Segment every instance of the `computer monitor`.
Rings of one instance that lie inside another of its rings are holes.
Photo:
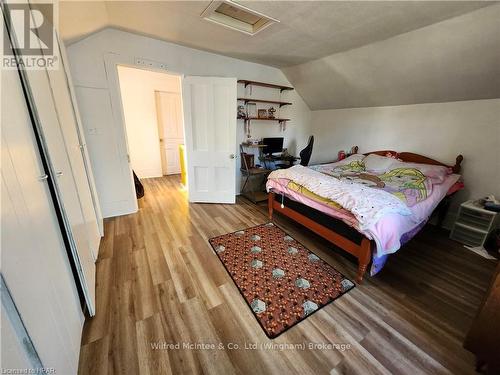
[[[262,148],[265,155],[271,155],[274,153],[281,153],[283,150],[283,146],[284,138],[282,137],[274,137],[272,138],[263,138],[262,140],[262,144],[266,146]]]

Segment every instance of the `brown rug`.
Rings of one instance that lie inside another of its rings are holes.
[[[274,338],[350,290],[355,284],[340,273],[274,224],[269,223],[212,238],[209,241],[221,261],[230,275],[268,337]]]

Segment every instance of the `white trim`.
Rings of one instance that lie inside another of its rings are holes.
[[[115,136],[119,139],[124,139],[125,143],[118,142],[120,154],[120,160],[127,160],[130,177],[130,182],[131,194],[128,200],[116,202],[103,203],[103,211],[107,212],[110,211],[116,213],[112,216],[116,216],[134,213],[138,211],[138,206],[135,191],[135,187],[131,165],[129,159],[129,150],[125,119],[118,72],[118,66],[121,66],[179,76],[180,80],[181,90],[180,94],[182,97],[182,82],[185,74],[169,70],[162,69],[152,66],[138,65],[135,60],[143,58],[122,55],[114,53],[108,53],[104,55],[104,59],[108,90],[111,102],[114,120],[113,124]],[[124,144],[126,147],[120,147]]]

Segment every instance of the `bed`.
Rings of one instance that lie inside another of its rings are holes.
[[[370,274],[374,275],[382,269],[389,255],[395,252],[425,225],[433,213],[438,214],[438,226],[443,222],[451,197],[463,187],[460,174],[462,155],[457,156],[454,165],[449,165],[415,153],[384,150],[358,154],[358,148],[354,147],[354,154],[343,161],[323,164],[309,167],[296,166],[286,170],[278,170],[270,174],[267,181],[269,219],[273,220],[274,213],[278,212],[303,225],[345,251],[357,257],[358,263],[357,281],[361,282],[371,262]]]

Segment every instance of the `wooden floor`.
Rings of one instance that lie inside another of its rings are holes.
[[[447,238],[445,233],[428,227],[390,259],[379,275],[366,279],[364,283],[273,340],[267,338],[207,241],[211,237],[266,222],[266,207],[258,207],[241,198],[236,205],[189,204],[176,176],[144,180],[145,192],[138,213],[107,220],[97,263],[97,316],[86,321],[83,334],[79,370],[80,374],[182,374],[186,373],[243,374],[469,374],[474,373],[474,357],[460,346],[493,272],[494,263],[469,252]],[[285,219],[278,218],[277,223],[305,245],[351,279],[355,278],[356,264],[309,231]],[[283,348],[261,349],[260,344],[350,344],[348,350]],[[182,349],[182,344],[215,344],[216,349]],[[181,349],[153,349],[153,343],[180,343]],[[245,345],[256,345],[257,349],[244,349]]]

